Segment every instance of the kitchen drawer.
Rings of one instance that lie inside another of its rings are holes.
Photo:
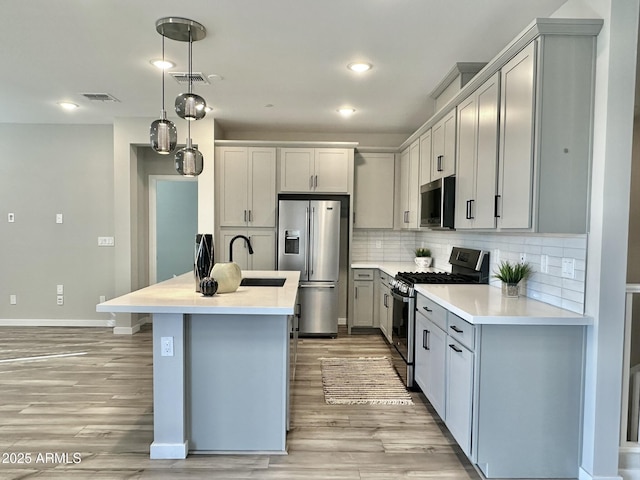
[[[416,310],[431,320],[435,324],[444,331],[447,331],[447,310],[442,307],[431,300],[420,294],[417,294],[416,299]]]
[[[453,338],[471,350],[475,350],[475,326],[467,322],[453,313],[448,312],[448,326],[447,333]]]
[[[354,269],[354,280],[359,281],[373,281],[374,277],[374,270],[372,269]]]

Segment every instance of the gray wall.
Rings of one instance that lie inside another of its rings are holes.
[[[97,236],[113,236],[113,130],[111,125],[40,125],[0,124],[0,207],[0,319],[54,319],[107,320],[111,315],[94,312],[100,295],[113,296],[114,286],[113,247],[98,247]],[[64,285],[64,306],[56,306],[56,287],[59,283]],[[63,213],[63,224],[55,224],[56,213]],[[10,294],[17,294],[17,305],[9,305]],[[7,223],[8,212],[15,213],[15,223]]]

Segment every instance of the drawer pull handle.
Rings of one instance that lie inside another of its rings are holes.
[[[449,347],[454,350],[454,351],[458,353],[462,353],[462,349],[457,348],[454,344],[449,344]]]
[[[434,311],[426,306],[423,306],[423,309],[428,312],[432,312]]]
[[[459,333],[464,333],[464,331],[460,329],[456,326],[455,325],[451,325],[450,327],[454,332]]]

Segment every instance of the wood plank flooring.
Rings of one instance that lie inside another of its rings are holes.
[[[323,396],[319,358],[325,356],[380,356],[389,354],[388,346],[380,335],[348,335],[342,329],[337,339],[300,339],[293,395],[291,429],[288,436],[289,455],[193,455],[185,460],[149,460],[149,446],[153,439],[151,327],[133,336],[115,336],[110,329],[76,328],[24,328],[2,327],[0,331],[0,479],[110,479],[302,479],[357,480],[430,479],[461,480],[480,478],[440,422],[435,419],[422,394],[412,392],[413,406],[325,405]],[[54,355],[71,355],[28,361],[6,361],[16,358]]]

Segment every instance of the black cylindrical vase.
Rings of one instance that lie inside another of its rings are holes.
[[[202,279],[208,277],[214,265],[214,257],[213,234],[196,234],[194,264],[194,274],[196,286],[196,293],[201,291],[200,286]]]

